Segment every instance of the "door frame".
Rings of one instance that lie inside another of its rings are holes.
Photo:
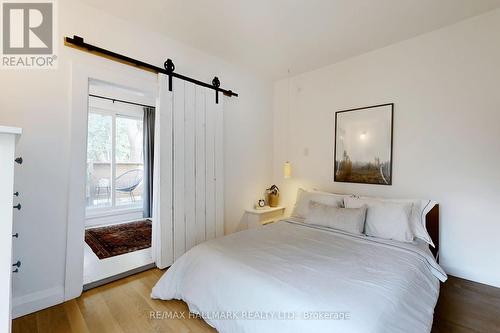
[[[66,301],[80,296],[83,290],[85,210],[86,163],[87,155],[88,98],[89,90],[89,80],[94,79],[130,88],[142,92],[156,100],[158,93],[158,84],[157,75],[122,64],[108,62],[101,59],[97,61],[87,59],[76,62],[72,62],[71,67],[72,76],[71,81],[70,124],[70,167],[68,193],[67,235],[65,273],[64,300]]]

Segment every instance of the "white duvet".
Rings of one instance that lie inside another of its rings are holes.
[[[191,312],[199,314],[221,333],[233,332],[339,332],[344,333],[385,332],[431,332],[434,308],[439,294],[439,280],[446,281],[446,275],[425,246],[382,240],[364,236],[355,236],[290,220],[277,222],[261,228],[243,231],[198,245],[186,253],[171,266],[153,289],[151,297],[165,300],[182,299],[187,303]]]

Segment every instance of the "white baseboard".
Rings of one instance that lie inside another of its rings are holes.
[[[500,278],[496,275],[491,276],[486,274],[481,274],[481,272],[471,271],[460,267],[449,266],[445,264],[439,264],[444,269],[447,274],[474,282],[483,284],[498,288],[500,288]]]
[[[13,298],[12,305],[12,318],[16,318],[41,310],[64,302],[64,286],[59,286],[53,288],[47,289],[29,294]]]

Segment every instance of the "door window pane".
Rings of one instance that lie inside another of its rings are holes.
[[[143,168],[143,123],[142,119],[138,119],[120,116],[116,116],[116,175],[115,188],[116,206],[127,206],[142,207],[143,203],[143,177],[144,173]]]
[[[112,117],[110,116],[89,112],[88,122],[87,149],[87,170],[86,193],[86,204],[88,208],[107,207],[112,206],[111,195],[111,183],[112,137]]]

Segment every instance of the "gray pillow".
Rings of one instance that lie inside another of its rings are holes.
[[[317,191],[307,191],[299,187],[297,194],[297,198],[294,209],[292,215],[294,217],[302,218],[306,218],[308,214],[310,202],[314,201],[323,204],[331,206],[342,207],[345,195],[342,195],[325,192]]]
[[[344,202],[346,207],[351,208],[363,207],[368,207],[366,222],[365,234],[369,236],[411,243],[415,239],[411,228],[410,218],[413,205],[411,202],[393,202],[370,199],[349,198],[345,198]]]
[[[365,206],[357,208],[343,208],[327,205],[313,201],[311,201],[309,205],[309,210],[306,218],[305,223],[331,228],[358,235],[363,234],[367,209]]]

